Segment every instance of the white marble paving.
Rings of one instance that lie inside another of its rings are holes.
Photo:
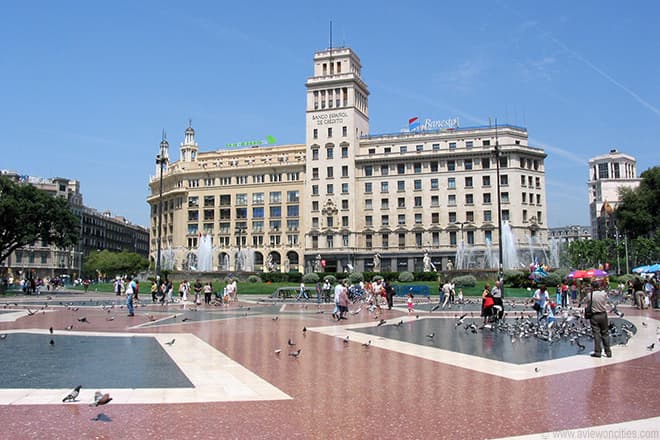
[[[518,440],[536,440],[559,439],[620,439],[660,439],[660,417],[653,417],[655,418],[644,419],[614,424],[596,426],[585,428],[571,429],[511,437],[505,439]]]
[[[350,330],[354,329],[377,326],[378,322],[370,322],[354,324],[308,328],[308,330],[331,336],[343,338],[348,335],[351,341],[365,343],[370,340],[373,346],[458,367],[515,380],[523,380],[576,371],[623,362],[642,357],[652,353],[645,347],[656,341],[656,349],[660,349],[657,342],[656,328],[660,322],[648,317],[625,317],[637,327],[637,332],[630,340],[626,346],[616,345],[612,347],[613,357],[592,358],[588,354],[593,348],[593,342],[589,340],[583,341],[588,345],[583,354],[552,360],[519,365],[441,349],[436,347],[426,346],[380,337]],[[397,322],[402,319],[405,323],[419,318],[412,316],[390,319],[389,323]],[[455,319],[447,317],[420,317],[419,319]]]
[[[116,337],[152,337],[159,341],[165,350],[182,371],[193,384],[195,388],[104,389],[99,391],[110,394],[114,403],[185,403],[273,400],[292,399],[289,396],[194,335],[185,333],[158,334],[110,333],[71,331],[65,335]],[[72,389],[0,389],[0,405],[24,405],[61,403],[63,399]],[[77,403],[90,404],[96,389],[83,389],[80,392]],[[49,334],[47,329],[6,330],[6,334],[17,333]],[[175,343],[171,346],[164,344],[175,338]]]

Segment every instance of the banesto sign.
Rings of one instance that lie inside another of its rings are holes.
[[[335,112],[329,112],[318,114],[312,114],[312,121],[319,125],[339,124],[344,123],[344,118],[348,118],[348,113],[344,111],[339,111]]]

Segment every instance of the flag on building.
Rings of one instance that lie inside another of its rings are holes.
[[[409,130],[411,131],[418,130],[420,127],[420,122],[418,117],[414,117],[410,119],[409,120]]]

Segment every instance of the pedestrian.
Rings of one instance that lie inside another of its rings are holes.
[[[159,290],[158,281],[156,280],[155,279],[152,283],[150,291],[151,292],[152,300],[153,303],[156,303],[158,290]]]
[[[309,298],[306,292],[304,282],[301,282],[300,285],[299,289],[299,293],[296,299],[296,301],[300,301],[300,300],[304,295],[304,297],[307,301]]]
[[[538,289],[534,292],[533,297],[533,308],[537,314],[537,321],[543,320],[546,305],[549,301],[549,296],[546,289],[546,285],[540,285]]]
[[[407,305],[408,313],[410,313],[414,312],[414,301],[413,303],[414,296],[412,292],[409,292],[407,298]]]
[[[388,307],[388,310],[391,310],[393,306],[393,299],[395,295],[395,292],[391,282],[386,282],[385,285],[386,299]]]
[[[486,284],[483,292],[482,293],[482,299],[481,316],[484,318],[483,321],[485,325],[489,321],[493,314],[493,307],[495,303],[490,288],[489,284]]]
[[[325,279],[324,281],[323,288],[323,301],[325,302],[329,302],[330,300],[331,285],[329,279]]]
[[[612,357],[609,338],[609,326],[606,308],[608,300],[607,293],[601,289],[596,281],[592,281],[592,288],[585,311],[585,318],[589,318],[592,330],[592,334],[594,339],[594,351],[589,355],[600,359],[603,349],[607,358]]]
[[[342,288],[340,291],[339,300],[338,299],[339,315],[338,320],[343,320],[347,319],[345,314],[348,312],[349,300],[348,294],[347,281],[344,281]]]
[[[340,318],[340,311],[339,302],[341,295],[341,294],[344,289],[344,287],[342,283],[337,283],[334,290],[334,302],[335,306],[332,314],[333,318],[337,319],[338,321]]]
[[[128,284],[126,288],[125,292],[127,296],[127,301],[126,303],[128,311],[128,316],[134,316],[133,297],[134,293],[136,290],[136,284],[129,275],[128,280]]]
[[[116,296],[120,296],[122,291],[122,282],[120,277],[118,276],[117,276],[114,282],[114,291],[116,295]]]
[[[322,299],[323,290],[323,286],[321,282],[319,281],[318,281],[315,286],[317,295],[317,303],[320,304]]]
[[[445,291],[443,283],[439,280],[438,286],[439,300],[439,304],[442,305],[443,305],[445,298]]]
[[[210,304],[213,289],[212,284],[213,283],[209,282],[204,285],[203,289],[204,295],[204,303],[206,304]]]
[[[201,305],[201,295],[203,287],[201,281],[198,279],[196,279],[195,284],[194,282],[193,288],[195,296],[195,304],[199,305],[200,303]]]
[[[490,292],[494,302],[493,308],[496,319],[502,319],[504,312],[504,307],[502,295],[501,281],[497,280],[493,288]]]

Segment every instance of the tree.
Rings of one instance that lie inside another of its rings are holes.
[[[621,201],[615,212],[615,217],[619,230],[630,238],[644,237],[653,238],[658,231],[658,219],[660,215],[660,167],[656,166],[645,171],[641,174],[641,181],[639,187],[635,189],[626,188],[622,188],[620,192],[620,197]]]
[[[26,246],[39,240],[46,245],[54,245],[61,248],[66,248],[76,245],[79,240],[79,219],[71,211],[67,200],[60,197],[53,197],[48,193],[31,185],[16,183],[4,176],[0,176],[0,262],[4,261],[9,255],[17,249]]]
[[[147,259],[135,253],[126,251],[118,252],[111,252],[107,250],[91,253],[84,259],[83,268],[83,272],[88,275],[95,274],[101,278],[113,277],[117,275],[125,275],[136,274],[148,267],[149,263]]]

